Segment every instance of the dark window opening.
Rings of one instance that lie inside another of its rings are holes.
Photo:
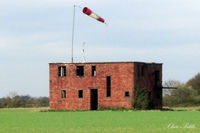
[[[137,70],[138,78],[140,75],[140,66],[138,65]]]
[[[78,92],[78,96],[79,98],[83,98],[83,90],[79,90]]]
[[[66,98],[66,90],[61,90],[61,98]]]
[[[107,76],[107,97],[111,97],[111,76]]]
[[[156,83],[158,81],[160,81],[160,71],[155,71],[155,79]]]
[[[143,64],[141,72],[141,76],[144,76],[145,70],[145,66]]]
[[[148,91],[148,99],[151,99],[152,95],[152,94],[151,90],[149,93]]]
[[[66,76],[66,66],[59,66],[58,69],[58,75],[59,77],[63,77]]]
[[[125,97],[130,97],[129,91],[125,91]]]
[[[95,77],[96,75],[96,66],[92,66],[92,76]]]
[[[161,99],[161,98],[160,94],[157,94],[156,97],[157,99]]]
[[[76,73],[77,76],[82,77],[84,76],[84,66],[77,66]]]

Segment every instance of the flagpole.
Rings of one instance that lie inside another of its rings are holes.
[[[72,34],[72,40],[71,55],[71,63],[74,63],[73,55],[74,53],[73,54],[74,40],[74,34],[75,20],[75,8],[78,7],[82,9],[82,7],[77,5],[74,5],[73,14],[73,19]],[[83,8],[83,13],[84,13],[89,16],[101,22],[106,24],[107,25],[105,22],[105,20],[96,14],[92,12],[93,11],[86,7]]]
[[[73,52],[74,38],[74,33],[75,19],[75,6],[77,5],[74,5],[73,14],[73,21],[72,34],[72,41],[71,54],[71,61],[73,64]]]

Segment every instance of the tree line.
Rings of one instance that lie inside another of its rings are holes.
[[[10,108],[25,107],[48,107],[49,105],[49,98],[47,97],[32,97],[28,95],[19,95],[15,93],[11,93],[9,96],[2,98],[0,98],[0,108]]]
[[[185,83],[181,83],[178,81],[174,80],[170,80],[164,83],[164,86],[169,87],[174,87],[177,88],[172,90],[162,91],[164,92],[163,99],[163,105],[166,106],[172,107],[179,106],[200,106],[200,73],[199,73]]]

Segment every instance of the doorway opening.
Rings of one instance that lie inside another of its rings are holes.
[[[90,109],[93,110],[97,110],[98,108],[98,90],[96,89],[91,89],[90,94]]]

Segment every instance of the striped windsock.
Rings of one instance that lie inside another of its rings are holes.
[[[83,9],[83,13],[99,21],[103,23],[105,23],[105,20],[93,12],[92,11],[92,10],[87,7],[84,7]]]

